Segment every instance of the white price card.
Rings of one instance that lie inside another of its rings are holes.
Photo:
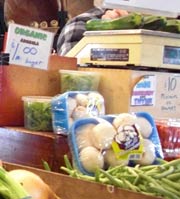
[[[24,66],[37,68],[42,69],[47,69],[48,67],[48,62],[49,58],[52,48],[54,36],[54,33],[38,29],[33,28],[13,23],[11,24],[10,24],[8,28],[7,41],[6,45],[5,52],[10,54],[9,64],[13,64],[20,65]]]

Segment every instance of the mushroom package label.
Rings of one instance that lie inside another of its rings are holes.
[[[158,164],[159,158],[163,159],[163,154],[161,145],[156,126],[152,117],[149,113],[143,112],[138,112],[136,113],[122,113],[115,115],[107,115],[96,117],[83,118],[74,122],[71,129],[69,134],[68,134],[70,146],[75,165],[83,173],[89,175],[93,175],[97,169],[105,169],[119,165],[126,165],[130,166],[141,165],[147,165]]]

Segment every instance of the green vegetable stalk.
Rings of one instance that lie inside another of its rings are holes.
[[[0,198],[5,199],[31,199],[31,198],[21,185],[13,179],[3,167],[0,167]]]

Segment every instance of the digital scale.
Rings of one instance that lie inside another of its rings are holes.
[[[84,36],[76,46],[71,50],[65,56],[76,57],[79,65],[102,65],[107,66],[111,65],[116,66],[135,66],[150,67],[159,68],[180,69],[180,34],[170,33],[158,31],[145,30],[139,29],[134,30],[96,31],[88,31],[84,33]],[[117,8],[121,9],[125,9],[130,12],[139,12],[143,14],[149,14],[163,16],[173,18],[177,18],[178,15],[180,15],[180,0],[166,0],[166,4],[163,0],[100,0],[102,1],[97,0],[97,2],[101,7],[109,9]]]
[[[89,31],[85,32],[84,36],[76,45],[73,49],[68,52],[66,56],[76,57],[79,65],[84,65],[112,66],[117,67],[121,66],[126,67],[142,67],[159,68],[176,69],[180,70],[180,34],[171,33],[158,31],[154,31],[141,29],[137,29],[133,30],[124,30],[102,31]]]

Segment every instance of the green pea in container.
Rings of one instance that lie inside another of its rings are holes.
[[[29,130],[34,131],[53,131],[52,128],[52,120],[51,105],[51,101],[52,97],[44,96],[23,96],[22,99],[24,103],[24,127]]]

